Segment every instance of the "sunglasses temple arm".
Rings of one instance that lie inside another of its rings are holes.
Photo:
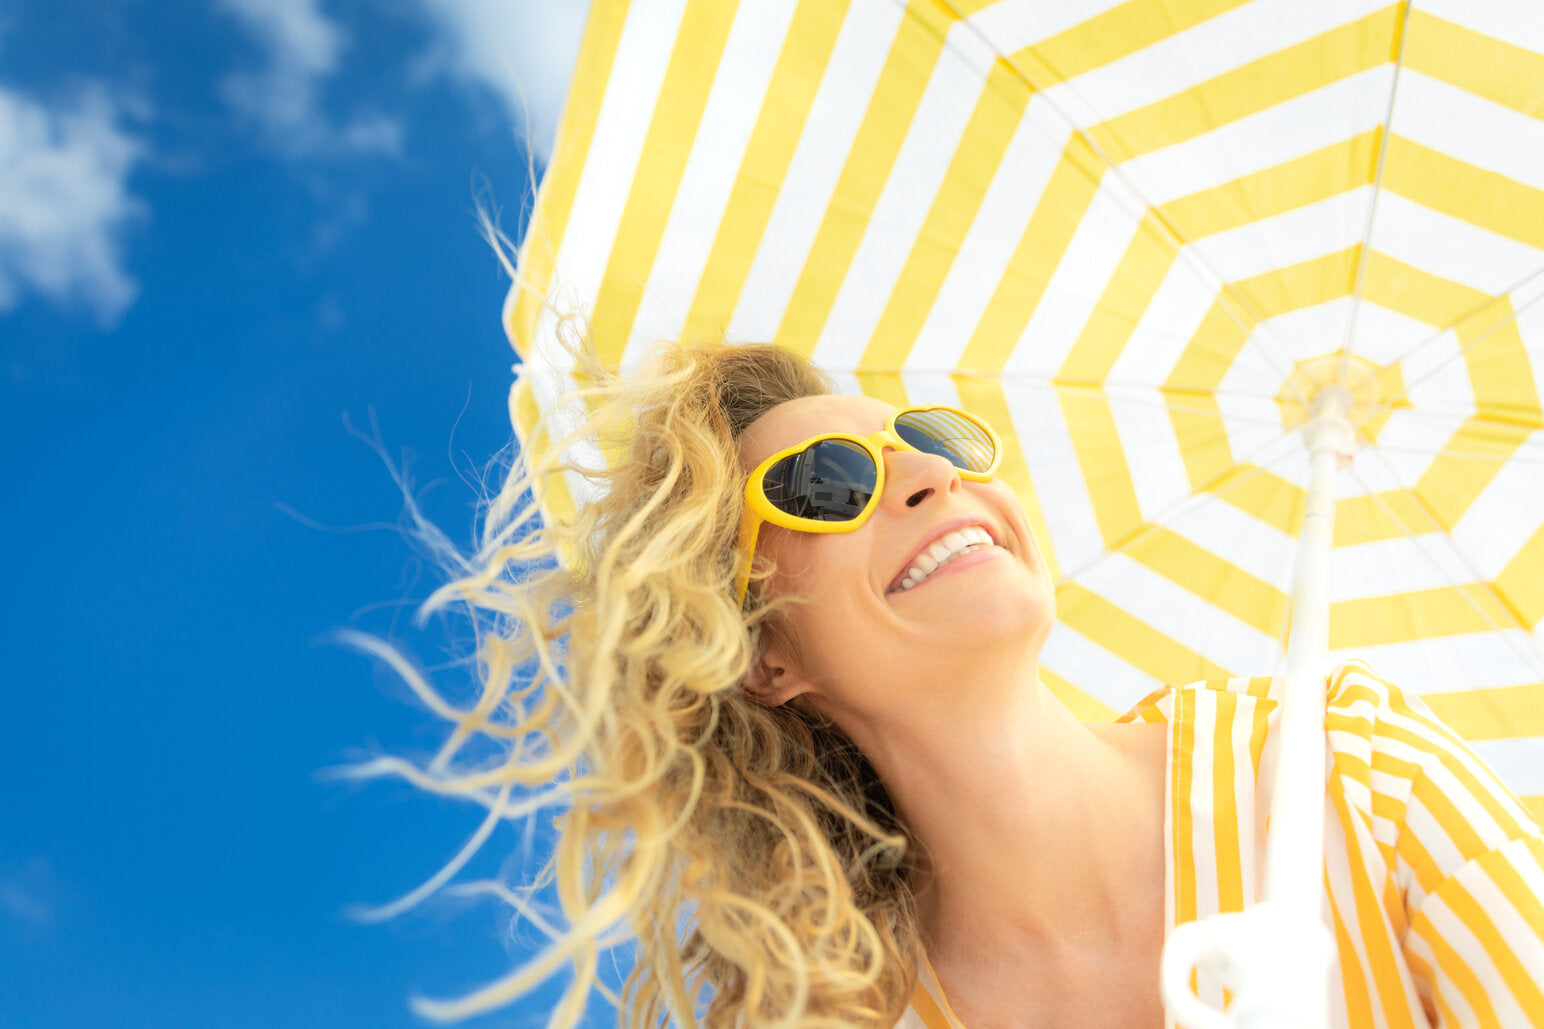
[[[748,592],[750,576],[755,554],[755,547],[763,521],[747,500],[743,510],[736,556],[738,593],[737,601],[743,609]]]

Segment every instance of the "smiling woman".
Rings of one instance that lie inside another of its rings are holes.
[[[1241,679],[1159,691],[1117,723],[1080,723],[1041,682],[1038,657],[1056,615],[1052,579],[1015,493],[995,477],[997,435],[970,412],[938,406],[897,409],[872,398],[836,395],[807,361],[772,346],[666,346],[624,378],[579,347],[579,426],[563,436],[531,436],[490,517],[478,573],[441,589],[430,604],[466,603],[480,620],[481,699],[468,711],[439,706],[456,727],[424,782],[485,800],[494,819],[511,813],[515,790],[563,808],[549,869],[565,916],[546,955],[467,998],[420,1005],[430,1017],[454,1018],[511,1001],[570,963],[575,974],[551,1023],[574,1025],[599,978],[600,953],[631,937],[638,953],[618,1006],[628,1023],[730,1026],[1164,1026],[1157,974],[1165,938],[1179,921],[1253,901],[1267,832],[1260,769],[1277,740],[1278,705],[1268,680]],[[1329,1008],[1334,1025],[1397,1024],[1521,1024],[1544,1012],[1544,843],[1519,804],[1424,706],[1360,667],[1346,666],[1329,682],[1326,902],[1338,943],[1330,963]],[[540,528],[534,495],[562,471],[589,479],[588,501]],[[468,740],[494,741],[499,760],[450,772]],[[585,470],[571,464],[580,442],[608,458]],[[1203,998],[1221,989],[1203,973],[1196,985]]]

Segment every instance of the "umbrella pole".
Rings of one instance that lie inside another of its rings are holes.
[[[1333,942],[1320,916],[1323,902],[1323,812],[1326,765],[1325,715],[1329,617],[1328,568],[1333,539],[1335,473],[1351,457],[1356,433],[1348,420],[1353,398],[1344,388],[1330,384],[1314,393],[1303,435],[1311,460],[1311,479],[1294,571],[1292,622],[1284,668],[1265,872],[1264,899],[1246,911],[1222,915],[1176,927],[1164,949],[1162,986],[1165,1002],[1178,1023],[1196,1029],[1317,1029],[1328,1023],[1327,977]],[[1200,1002],[1190,987],[1191,973],[1199,966],[1214,972],[1234,994],[1226,1014]]]

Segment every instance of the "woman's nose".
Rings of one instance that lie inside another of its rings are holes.
[[[899,506],[916,507],[937,493],[951,492],[960,489],[961,480],[953,463],[939,455],[890,447],[886,447],[884,453],[886,476],[885,501]]]

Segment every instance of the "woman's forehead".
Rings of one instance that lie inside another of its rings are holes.
[[[777,451],[797,444],[813,436],[830,433],[850,433],[863,436],[882,430],[897,408],[871,397],[832,394],[799,398],[782,403],[766,412],[745,430],[740,440],[741,464],[750,468]]]

